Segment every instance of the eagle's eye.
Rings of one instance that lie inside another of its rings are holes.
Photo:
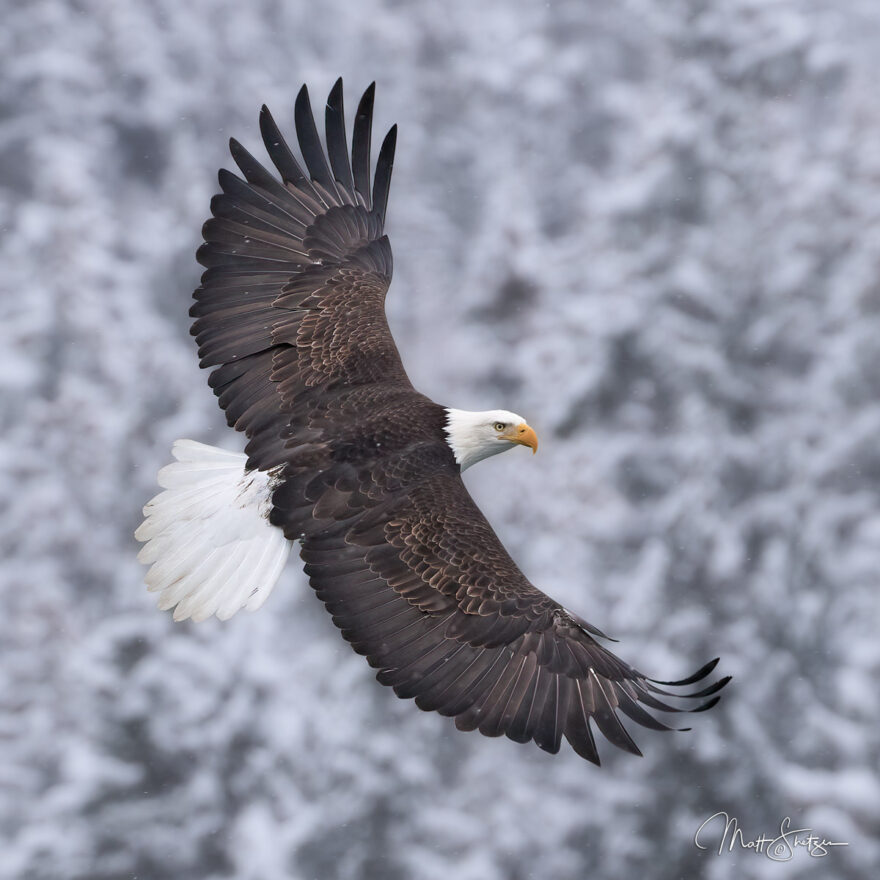
[[[503,431],[506,427],[504,423],[500,422],[496,422],[494,425],[494,429],[499,432]]]

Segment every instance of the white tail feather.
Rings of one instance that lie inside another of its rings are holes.
[[[137,540],[145,543],[137,559],[151,566],[144,579],[150,591],[158,592],[160,610],[175,608],[174,619],[204,620],[213,614],[225,621],[242,607],[253,611],[261,606],[277,582],[292,547],[281,530],[268,522],[273,484],[270,473],[245,470],[246,456],[188,440],[177,440],[171,449],[176,461],[159,470],[158,481],[163,490],[144,507],[145,520],[134,534]]]

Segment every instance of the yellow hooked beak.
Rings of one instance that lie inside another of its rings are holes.
[[[536,433],[530,426],[525,423],[521,423],[504,431],[500,436],[512,443],[526,446],[531,448],[534,455],[537,451],[538,447],[538,439]]]

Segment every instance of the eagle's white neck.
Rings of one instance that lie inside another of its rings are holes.
[[[492,410],[475,412],[446,408],[447,417],[445,431],[448,443],[462,471],[482,460],[511,448],[511,443],[498,437],[494,427],[497,422],[516,425],[524,421],[520,415],[504,410]]]

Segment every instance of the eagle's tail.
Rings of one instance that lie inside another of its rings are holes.
[[[165,489],[144,506],[145,520],[134,534],[137,540],[146,542],[138,557],[141,562],[151,566],[145,578],[149,590],[159,592],[159,609],[174,609],[174,620],[203,620],[214,614],[224,621],[242,607],[255,611],[265,600],[278,580],[292,545],[280,529],[268,523],[273,482],[271,473],[245,470],[246,456],[188,440],[177,440],[171,449],[176,461],[159,470],[158,483]]]

